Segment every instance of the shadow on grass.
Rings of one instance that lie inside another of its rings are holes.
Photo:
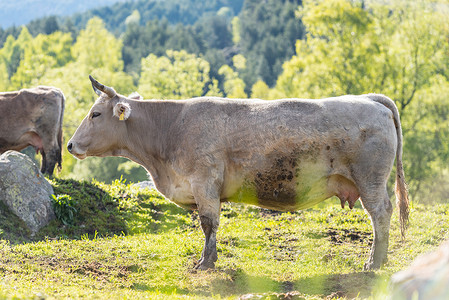
[[[109,185],[92,183],[68,179],[50,178],[49,180],[53,186],[55,195],[68,195],[73,201],[76,210],[70,224],[65,224],[60,220],[56,219],[52,221],[32,237],[25,224],[16,216],[0,200],[0,239],[7,240],[12,244],[17,244],[52,239],[89,239],[119,235],[128,235],[143,232],[162,232],[183,225],[193,226],[193,215],[189,212],[164,199],[158,192],[146,190],[134,190],[123,182],[118,181]]]
[[[70,239],[91,238],[106,236],[120,235],[127,232],[126,224],[119,207],[119,200],[108,192],[94,184],[83,181],[78,181],[70,179],[51,178],[51,182],[56,195],[69,195],[74,202],[75,211],[73,221],[70,225],[64,225],[61,221],[56,219],[52,221],[38,232],[33,240],[40,240],[48,238],[66,238]]]
[[[225,297],[240,295],[246,295],[246,299],[301,299],[301,295],[324,297],[328,296],[333,297],[344,297],[352,299],[356,297],[365,298],[370,296],[373,288],[377,284],[381,277],[373,272],[356,272],[348,274],[342,274],[320,275],[302,278],[294,282],[288,281],[279,282],[267,277],[259,276],[251,276],[244,273],[241,269],[235,270],[207,271],[203,274],[194,272],[190,276],[202,277],[200,276],[208,276],[207,272],[217,272],[226,273],[225,277],[212,279],[208,285],[200,287],[190,292],[201,296],[219,295]],[[180,294],[180,289],[176,291]]]
[[[353,272],[355,273],[343,274],[319,275],[312,277],[306,278],[296,281],[293,285],[295,289],[302,292],[302,293],[315,295],[320,294],[325,296],[329,295],[336,294],[340,297],[345,297],[351,299],[356,297],[365,298],[369,297],[371,294],[372,288],[377,284],[381,277],[373,272]]]
[[[0,239],[7,240],[14,244],[14,243],[18,243],[22,241],[27,241],[31,233],[24,222],[13,213],[10,210],[1,200],[0,203]]]
[[[185,295],[189,294],[189,290],[178,288],[180,287],[165,285],[167,286],[158,286],[157,288],[153,287],[150,286],[144,283],[134,283],[131,287],[132,289],[140,291],[147,291],[156,292],[156,291],[162,294],[171,295]]]

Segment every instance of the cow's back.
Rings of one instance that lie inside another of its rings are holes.
[[[349,151],[349,147],[359,147],[368,136],[383,136],[395,141],[393,116],[391,111],[383,105],[370,99],[368,96],[345,96],[318,100],[296,99],[274,100],[270,101],[262,100],[239,100],[215,98],[211,101],[207,98],[200,98],[188,105],[171,130],[176,132],[172,147],[179,147],[180,142],[186,147],[195,147],[200,153],[202,148],[206,151],[226,150],[226,152],[269,152],[277,148],[289,151],[293,148],[301,148],[309,149],[315,146],[330,146],[343,143],[340,139],[345,139],[346,147],[339,145],[342,150]],[[171,140],[171,134],[166,137]]]
[[[0,93],[0,110],[4,114],[0,120],[0,139],[12,142],[25,132],[30,131],[36,131],[39,126],[44,130],[50,130],[53,124],[59,125],[59,121],[64,105],[62,93],[57,89],[51,87],[39,86],[40,87],[29,89],[24,89],[19,91]]]

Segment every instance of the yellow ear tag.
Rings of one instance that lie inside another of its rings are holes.
[[[124,112],[122,112],[119,117],[119,120],[122,121],[124,120]]]

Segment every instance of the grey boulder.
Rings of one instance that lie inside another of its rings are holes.
[[[55,216],[52,206],[51,200],[51,196],[54,192],[52,186],[45,178],[40,171],[37,165],[26,155],[15,151],[8,151],[0,155],[0,200],[29,227],[32,234],[35,234],[39,229],[48,224]]]

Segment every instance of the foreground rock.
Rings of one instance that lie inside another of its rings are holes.
[[[50,197],[54,192],[52,187],[39,170],[38,166],[26,155],[15,151],[8,151],[0,155],[0,201],[3,201],[9,209],[21,219],[23,220],[33,234],[35,233],[55,217],[52,206]]]
[[[391,299],[413,299],[417,300],[422,299],[449,299],[449,241],[446,241],[435,251],[417,258],[408,269],[399,272],[393,275],[391,279],[392,289],[392,294]]]

